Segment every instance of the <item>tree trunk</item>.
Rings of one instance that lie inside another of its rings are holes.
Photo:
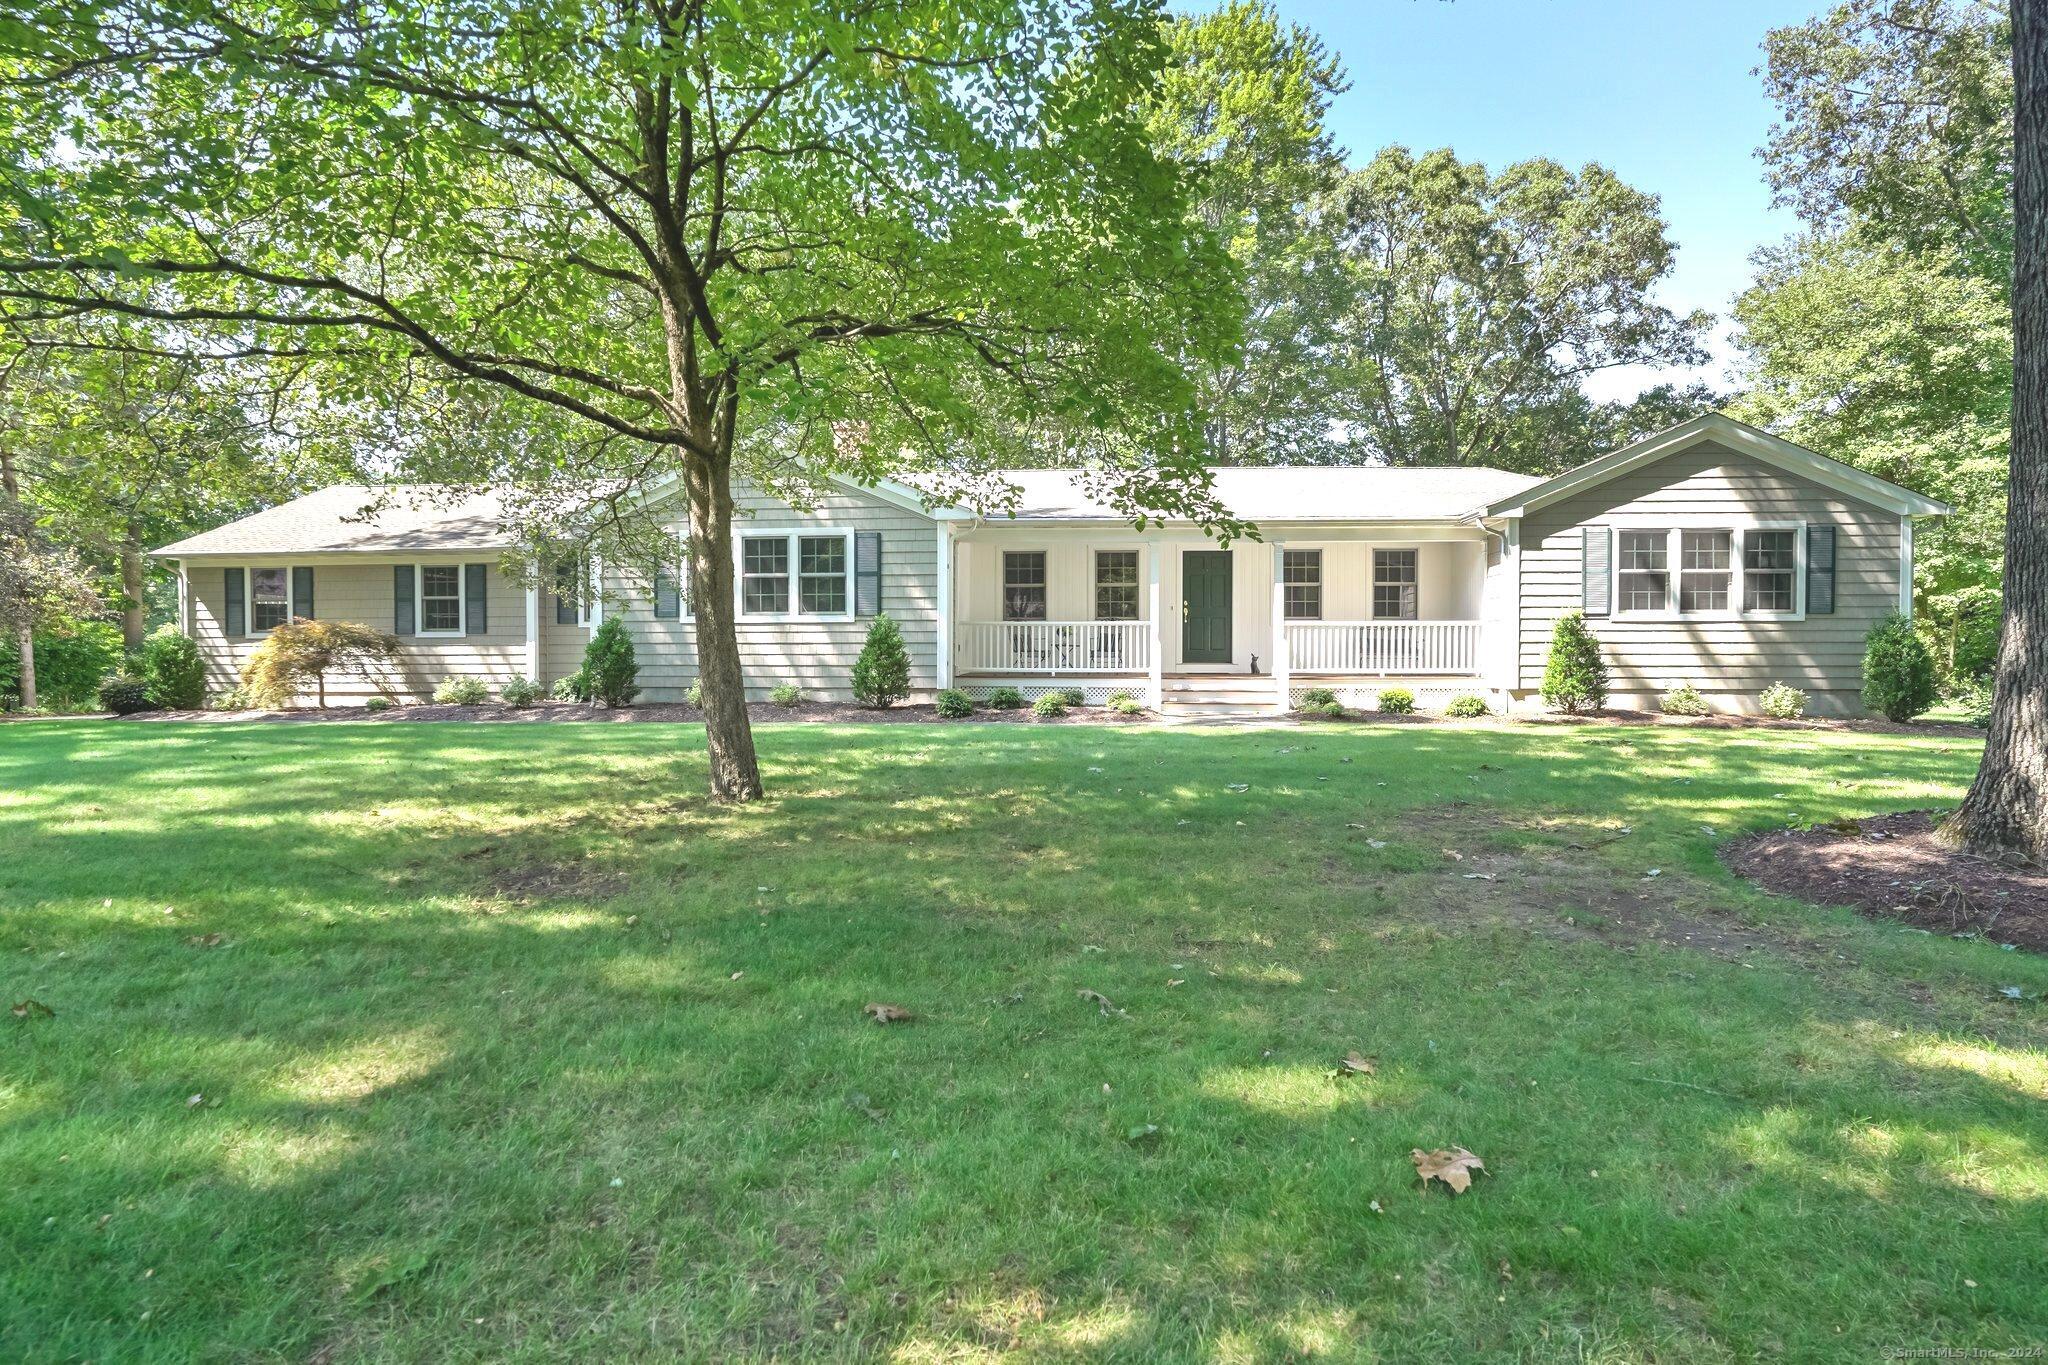
[[[17,638],[18,660],[18,692],[22,709],[33,709],[37,704],[37,695],[33,625],[25,623],[18,628]],[[5,447],[0,447],[0,490],[11,502],[20,503],[20,488],[12,454]]]
[[[1989,730],[1981,767],[1964,802],[1943,827],[1943,836],[1967,849],[1990,853],[2018,851],[2048,862],[2048,0],[2014,0],[2012,14],[2015,79],[2015,269],[2012,296],[2014,332],[2014,393],[2002,628]]]
[[[706,723],[711,792],[718,801],[741,802],[761,798],[763,789],[746,706],[745,687],[736,636],[730,459],[721,454],[717,461],[688,457],[685,475],[689,504],[689,595],[694,622],[701,701]]]
[[[146,588],[143,556],[138,538],[132,530],[123,541],[119,554],[123,596],[122,629],[125,648],[131,652],[141,647],[146,631],[147,606],[145,600]]]

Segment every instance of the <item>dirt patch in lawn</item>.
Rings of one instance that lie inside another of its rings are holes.
[[[571,900],[588,901],[609,899],[623,893],[629,881],[624,875],[610,871],[591,861],[556,862],[538,861],[490,868],[486,876],[487,893],[492,899],[520,904],[529,904],[545,900]]]
[[[1935,814],[1921,810],[1811,829],[1769,831],[1740,840],[1723,851],[1724,862],[1733,871],[1772,892],[1819,904],[1847,906],[1872,917],[1897,920],[1937,933],[1974,936],[2048,953],[2048,868],[2002,862],[1946,847],[1934,838]]]
[[[1791,946],[1783,937],[1751,926],[1716,910],[1700,888],[1647,867],[1633,874],[1585,854],[1633,837],[1625,825],[1588,822],[1510,822],[1479,808],[1458,803],[1411,813],[1394,827],[1395,838],[1424,845],[1442,859],[1441,868],[1408,874],[1418,917],[1438,927],[1516,926],[1547,937],[1599,941],[1625,950],[1644,944],[1700,951],[1739,960],[1762,950],[1784,951]]]

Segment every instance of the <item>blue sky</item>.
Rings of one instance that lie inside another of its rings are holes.
[[[1357,163],[1391,142],[1422,150],[1445,146],[1494,167],[1541,154],[1572,166],[1598,160],[1636,187],[1658,194],[1679,253],[1659,297],[1675,309],[1704,308],[1722,319],[1750,276],[1749,255],[1756,247],[1780,241],[1797,226],[1788,211],[1772,209],[1755,150],[1767,135],[1774,113],[1752,71],[1761,61],[1760,43],[1767,29],[1807,19],[1824,7],[1818,0],[1275,0],[1284,16],[1314,30],[1342,57],[1354,84],[1332,109],[1332,129]],[[1615,371],[1590,386],[1600,397],[1627,396],[1647,384],[1690,375]],[[1722,334],[1715,345],[1724,361],[1731,350]],[[1717,380],[1719,362],[1700,373]]]

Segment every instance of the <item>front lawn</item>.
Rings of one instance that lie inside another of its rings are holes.
[[[1093,1360],[1873,1358],[1884,1349],[2048,1343],[2048,962],[1762,896],[1722,872],[1713,847],[1740,830],[1954,801],[1976,760],[1971,741],[1917,736],[1619,728],[1279,730],[786,726],[759,731],[772,800],[734,811],[705,803],[700,731],[691,726],[193,725],[85,722],[0,726],[0,996],[47,1005],[0,1020],[0,1359],[984,1358],[1009,1352]],[[1474,1150],[1491,1172],[1463,1197],[1417,1187],[1411,1148]],[[1350,1050],[1377,1058],[1376,1075],[1331,1075]],[[876,1026],[867,1002],[903,1005],[912,1022]]]

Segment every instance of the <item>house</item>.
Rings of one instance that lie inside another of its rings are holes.
[[[1719,709],[1747,710],[1773,681],[1807,690],[1816,713],[1856,713],[1864,634],[1888,610],[1910,611],[1915,518],[1946,514],[1945,505],[1716,413],[1700,417],[1545,480],[1489,468],[1284,467],[1216,469],[1217,495],[1260,534],[1221,547],[1192,525],[1167,520],[1138,531],[1091,495],[1073,471],[1016,471],[1017,511],[999,519],[933,505],[905,486],[837,484],[807,508],[739,487],[734,546],[739,642],[751,695],[791,682],[817,698],[846,698],[851,667],[873,615],[885,610],[903,627],[917,690],[1078,687],[1093,702],[1125,689],[1173,713],[1224,713],[1280,710],[1317,685],[1364,706],[1390,685],[1412,689],[1425,707],[1474,692],[1502,707],[1534,704],[1555,620],[1583,608],[1610,662],[1616,706],[1650,705],[1656,693],[1691,682]],[[448,675],[552,682],[575,670],[592,627],[619,613],[635,639],[646,699],[680,700],[696,673],[688,584],[664,574],[651,583],[569,571],[530,587],[500,573],[499,558],[515,549],[488,495],[450,503],[410,489],[330,488],[156,551],[178,567],[181,626],[200,643],[213,683],[225,688],[268,629],[295,616],[344,618],[395,631],[405,643],[396,689],[422,695]]]

